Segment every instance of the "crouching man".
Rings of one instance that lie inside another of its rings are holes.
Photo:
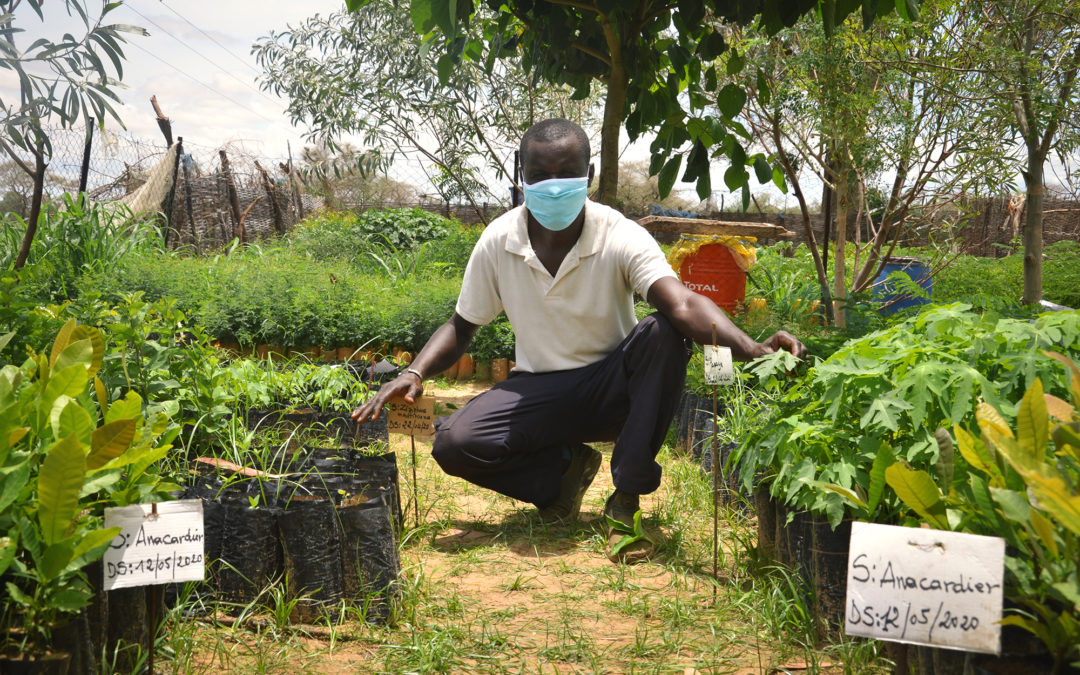
[[[593,177],[588,136],[579,126],[565,119],[548,119],[531,126],[521,139],[525,203],[489,224],[471,254],[453,316],[433,334],[407,370],[351,414],[360,423],[377,418],[388,400],[400,396],[410,403],[423,394],[423,378],[447,369],[465,352],[477,328],[505,311],[516,337],[516,366],[510,378],[480,395],[437,426],[432,455],[445,472],[536,506],[542,519],[555,524],[575,521],[584,495],[601,465],[602,455],[585,443],[614,440],[611,468],[615,490],[606,500],[605,515],[630,527],[641,495],[656,491],[662,470],[655,460],[670,425],[683,384],[692,341],[711,345],[715,322],[719,343],[730,347],[735,358],[748,360],[783,348],[802,358],[806,348],[788,332],[778,332],[760,344],[741,331],[712,301],[683,287],[650,233],[615,210],[585,198]],[[612,550],[620,537],[609,531],[609,555],[614,560],[632,561],[650,556],[652,543],[642,539],[614,554]],[[633,298],[636,292],[658,310],[639,322],[635,318]]]

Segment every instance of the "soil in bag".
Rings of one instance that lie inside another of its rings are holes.
[[[325,607],[337,603],[344,595],[344,587],[341,556],[341,536],[337,513],[331,501],[321,498],[310,500],[293,500],[282,512],[278,519],[283,549],[288,598],[297,601],[289,618],[298,623],[312,623],[321,616]]]
[[[400,570],[397,539],[390,509],[383,496],[376,499],[341,508],[339,513],[342,530],[342,541],[341,552],[347,598],[362,611],[367,621],[377,623],[386,623],[391,616],[396,597],[396,583]]]
[[[258,593],[279,578],[283,570],[282,552],[277,529],[277,518],[280,508],[268,506],[252,507],[246,496],[230,496],[222,500],[221,506],[224,514],[220,564],[217,575],[218,588],[224,598],[231,601],[246,604],[254,600]]]

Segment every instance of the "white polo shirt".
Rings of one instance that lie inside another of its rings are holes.
[[[455,311],[464,319],[479,326],[489,323],[504,309],[516,335],[516,371],[546,372],[580,368],[603,359],[626,337],[637,323],[633,306],[633,293],[645,298],[651,285],[660,278],[676,276],[655,240],[645,229],[610,207],[587,200],[581,236],[563,260],[555,276],[551,276],[533,250],[527,231],[527,215],[524,205],[511,210],[488,225],[473,250],[465,272]]]

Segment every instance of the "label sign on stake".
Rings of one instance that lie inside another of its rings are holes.
[[[198,500],[182,500],[152,504],[142,504],[105,509],[105,528],[118,527],[122,530],[111,542],[103,557],[104,579],[104,590],[168,583],[203,580],[205,571],[204,554],[204,527],[202,501]]]
[[[389,407],[387,420],[388,432],[408,435],[421,438],[430,437],[434,434],[434,399],[426,396],[420,396],[413,405],[407,403],[401,398],[394,399],[388,402]]]
[[[704,364],[706,384],[715,385],[728,385],[734,383],[735,377],[730,347],[711,345],[704,345]]]
[[[854,522],[852,526],[848,562],[845,630],[847,634],[907,643],[999,654],[1002,611],[1005,542],[1000,538],[954,532]]]

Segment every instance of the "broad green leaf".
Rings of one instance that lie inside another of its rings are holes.
[[[988,431],[1011,438],[1013,437],[1012,431],[1007,423],[1000,413],[990,405],[984,401],[980,401],[977,406],[976,411],[976,418],[978,425],[984,434],[988,434]]]
[[[838,494],[846,500],[864,510],[869,510],[867,503],[860,499],[855,492],[847,488],[835,484],[819,482],[815,482],[820,488],[834,493]]]
[[[886,469],[885,474],[887,483],[904,503],[930,524],[938,529],[949,529],[944,504],[940,498],[940,493],[931,476],[923,470],[911,470],[898,463],[894,463]]]
[[[29,480],[31,468],[30,461],[24,460],[22,463],[15,467],[8,473],[4,477],[2,483],[0,483],[0,513],[3,513],[5,509],[15,502],[16,499]]]
[[[71,562],[73,557],[74,542],[68,539],[50,545],[45,549],[42,560],[41,571],[46,580],[52,580],[57,578]]]
[[[993,485],[1004,485],[1004,478],[997,464],[989,454],[985,446],[980,439],[976,439],[957,424],[954,428],[958,448],[961,454],[970,466],[991,476]]]
[[[82,563],[80,567],[98,558],[105,548],[123,529],[117,527],[95,530],[85,535],[74,548],[72,564],[76,565]],[[102,549],[100,552],[95,549]],[[85,556],[87,560],[82,560]]]
[[[0,350],[4,349],[10,341],[16,334],[16,331],[12,331],[0,337]]]
[[[105,349],[104,339],[99,329],[92,326],[80,325],[75,328],[72,334],[72,341],[89,340],[92,347],[91,362],[88,371],[89,377],[93,378],[100,370],[103,361]]]
[[[872,515],[876,510],[884,492],[886,469],[896,461],[890,446],[884,442],[878,450],[870,472],[870,482],[868,490],[868,512]]]
[[[128,418],[141,418],[142,414],[142,399],[135,391],[128,391],[124,398],[118,400],[112,403],[105,417],[106,424],[118,420]]]
[[[134,439],[136,431],[136,420],[132,418],[125,418],[108,423],[93,431],[91,445],[91,451],[86,460],[86,468],[91,471],[97,470],[126,451]]]
[[[878,397],[872,402],[860,420],[860,424],[863,429],[871,429],[876,426],[894,432],[898,431],[899,426],[898,413],[903,411],[910,410],[912,405],[901,399],[890,397]]]
[[[972,473],[969,480],[972,490],[972,496],[978,511],[989,524],[993,531],[1003,532],[1005,528],[994,506],[989,488],[985,479],[979,474]]]
[[[99,377],[94,377],[93,382],[101,417],[104,418],[105,415],[108,409],[108,396],[104,385]]]
[[[57,357],[51,367],[52,372],[61,371],[76,364],[84,366],[88,371],[93,362],[93,352],[94,350],[92,341],[87,338],[71,342]]]
[[[734,119],[742,110],[746,102],[746,93],[744,89],[738,85],[729,83],[723,87],[717,95],[717,106],[720,112],[728,119]]]
[[[1068,453],[1078,460],[1080,460],[1080,422],[1073,422],[1075,423],[1058,425],[1054,428],[1051,434],[1058,449]]]
[[[1031,455],[1035,462],[1041,463],[1045,456],[1049,433],[1049,420],[1041,380],[1037,377],[1025,393],[1022,399],[1018,410],[1016,439],[1020,447],[1024,449]]]
[[[63,539],[67,529],[78,513],[78,496],[85,477],[85,460],[81,444],[74,435],[69,435],[54,445],[49,451],[41,467],[38,479],[38,493],[39,499],[38,518],[45,544],[51,545]]]
[[[668,160],[658,174],[658,190],[661,197],[664,198],[669,195],[680,170],[683,158],[681,154],[676,154]]]
[[[54,404],[60,396],[76,397],[85,389],[87,382],[87,371],[85,366],[81,364],[75,364],[58,371],[54,371],[48,382],[39,404],[39,410],[44,413],[50,412]]]
[[[1025,476],[1026,481],[1038,500],[1043,509],[1061,525],[1065,527],[1080,537],[1080,495],[1070,490],[1062,478],[1056,476],[1038,475],[1029,474]]]
[[[2,577],[14,559],[15,555],[18,550],[17,542],[15,538],[10,536],[0,536],[0,577]]]
[[[1051,522],[1035,509],[1031,509],[1029,513],[1032,527],[1041,540],[1043,547],[1051,553],[1055,558],[1059,555],[1057,543],[1054,537],[1054,528]]]
[[[948,492],[952,483],[954,468],[954,446],[951,438],[947,431],[942,428],[938,428],[934,434],[938,446],[939,452],[936,467],[938,478],[944,490]]]
[[[54,366],[59,356],[63,351],[72,341],[71,337],[76,325],[76,321],[73,317],[61,327],[53,344],[49,361],[50,369]]]
[[[1006,518],[1014,522],[1025,524],[1029,521],[1029,515],[1032,510],[1026,494],[1013,490],[991,487],[990,491],[994,500],[1001,508],[1002,512]]]
[[[68,399],[68,401],[60,411],[53,426],[54,438],[62,438],[74,433],[82,445],[90,445],[93,426],[93,422],[89,414],[73,399]]]
[[[767,160],[763,155],[758,155],[755,159],[753,165],[757,179],[760,184],[764,184],[770,181],[772,176],[772,169]]]
[[[65,612],[76,612],[88,606],[92,597],[89,591],[82,587],[71,587],[60,591],[51,597],[51,605]]]

